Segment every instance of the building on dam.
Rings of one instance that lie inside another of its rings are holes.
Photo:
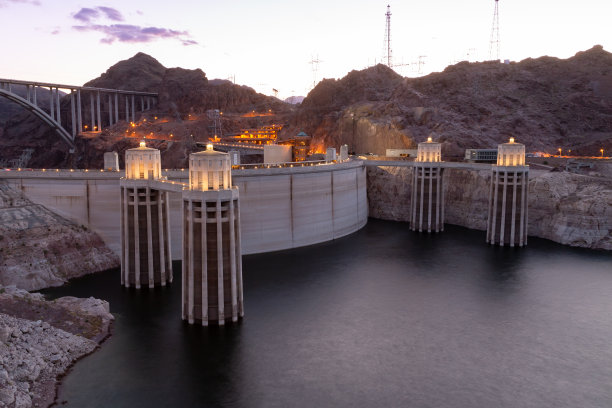
[[[238,187],[232,185],[230,156],[226,153],[214,151],[211,145],[207,145],[207,150],[189,155],[189,184],[182,194],[183,233],[182,292],[182,318],[191,324],[200,323],[205,326],[212,322],[223,325],[226,320],[236,321],[243,316],[243,296],[240,221],[240,207]]]
[[[146,147],[145,142],[141,142],[139,147],[127,150],[125,156],[125,177],[120,180],[121,202],[121,219],[120,223],[121,231],[121,284],[127,287],[141,288],[142,285],[152,288],[156,286],[163,286],[172,281],[172,261],[170,244],[169,199],[168,192],[159,189],[157,183],[161,178],[161,159],[159,150]]]
[[[487,243],[503,246],[523,246],[527,244],[528,209],[527,204],[529,166],[525,165],[525,145],[515,142],[514,138],[510,138],[509,142],[498,145],[497,164],[492,165],[492,174],[490,187],[487,229]]]
[[[411,202],[411,211],[410,224],[413,231],[439,232],[444,230],[444,214],[443,163],[441,160],[441,143],[433,142],[430,136],[426,142],[419,143],[418,147],[417,156],[413,170],[413,176]]]

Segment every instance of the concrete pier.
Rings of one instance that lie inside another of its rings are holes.
[[[441,160],[441,144],[432,141],[430,136],[426,142],[419,143],[418,147],[417,158],[414,165],[411,204],[411,230],[416,231],[439,232],[444,230],[444,207],[443,174],[444,169]]]
[[[164,286],[172,281],[172,270],[170,240],[169,207],[169,192],[156,188],[156,182],[161,179],[161,162],[159,150],[145,147],[145,142],[141,142],[140,148],[126,150],[126,177],[120,180],[121,192],[121,284],[127,287],[140,288],[145,285],[151,288],[158,286]]]
[[[528,216],[527,203],[529,166],[525,166],[525,145],[514,142],[514,138],[510,138],[509,143],[498,145],[498,153],[497,164],[492,166],[492,173],[489,198],[489,206],[487,228],[487,243],[498,245],[521,246],[527,245],[527,230]]]
[[[189,188],[183,191],[182,199],[183,215],[182,319],[192,324],[198,323],[206,327],[211,321],[223,326],[226,320],[236,321],[244,315],[242,273],[240,221],[240,207],[238,187],[232,186],[230,157],[227,153],[217,152],[212,149],[212,145],[208,145],[206,151],[190,154],[189,167]]]

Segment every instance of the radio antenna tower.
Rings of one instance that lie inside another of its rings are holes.
[[[500,45],[499,22],[499,15],[498,4],[499,0],[495,0],[494,5],[494,12],[492,28],[490,40],[489,53],[489,60],[493,60],[495,59],[499,61],[500,55]]]
[[[387,5],[387,10],[385,15],[386,19],[385,37],[384,44],[385,48],[384,52],[383,61],[387,60],[386,61],[386,65],[390,68],[392,68],[392,60],[391,37],[391,27],[390,29],[391,22],[391,18],[390,5]]]

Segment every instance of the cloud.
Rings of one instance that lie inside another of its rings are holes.
[[[114,21],[124,21],[123,17],[119,11],[113,8],[101,6],[97,8],[99,10],[106,15],[107,18]]]
[[[90,23],[99,18],[104,17],[110,20],[115,21],[124,21],[122,14],[117,10],[113,8],[102,6],[92,8],[81,8],[78,12],[73,15],[73,18],[80,21],[84,23]]]
[[[36,0],[0,0],[0,8],[6,6],[10,4],[30,4],[34,5],[39,6],[41,5],[40,1]]]
[[[105,25],[93,24],[87,25],[73,26],[74,29],[82,32],[91,31],[103,33],[105,35],[100,41],[106,44],[111,44],[115,42],[134,43],[147,43],[162,39],[176,39],[186,46],[199,44],[194,40],[189,38],[189,33],[186,31],[181,31],[157,27],[143,27],[134,25],[122,24]]]
[[[124,21],[123,15],[117,9],[101,6],[93,8],[81,8],[77,13],[73,14],[73,18],[83,24],[73,26],[73,29],[82,32],[98,32],[105,35],[99,42],[106,44],[111,44],[115,42],[134,43],[147,43],[163,39],[174,39],[181,42],[185,46],[196,45],[199,43],[192,39],[187,31],[181,31],[167,28],[157,27],[144,27],[136,25],[126,24],[101,24],[99,20],[110,20],[110,22],[117,22]]]
[[[73,17],[77,20],[87,23],[88,23],[93,20],[98,18],[100,14],[96,9],[88,8],[83,8],[77,12]]]

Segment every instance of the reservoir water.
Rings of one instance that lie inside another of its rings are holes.
[[[63,381],[58,400],[69,407],[536,407],[612,407],[612,254],[571,248],[531,237],[527,248],[516,249],[487,246],[484,232],[449,226],[443,233],[432,236],[410,232],[406,224],[371,220],[363,230],[337,241],[288,251],[247,256],[243,259],[245,318],[241,323],[224,327],[193,327],[181,322],[180,263],[175,263],[175,280],[171,287],[138,291],[121,287],[117,270],[75,280],[64,287],[45,291],[48,296],[92,296],[108,300],[115,319],[113,336],[95,353],[78,362]]]

